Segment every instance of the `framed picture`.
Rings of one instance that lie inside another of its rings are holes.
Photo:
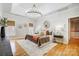
[[[22,26],[20,25],[17,27],[20,29],[22,29]]]
[[[33,27],[33,23],[29,23],[29,27]]]

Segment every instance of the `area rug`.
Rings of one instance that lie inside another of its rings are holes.
[[[27,55],[34,56],[41,56],[45,55],[48,51],[57,45],[57,43],[53,43],[51,42],[44,45],[40,47],[36,46],[38,45],[32,42],[33,41],[25,40],[17,40],[16,42],[29,54]]]

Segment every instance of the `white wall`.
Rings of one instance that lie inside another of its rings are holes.
[[[72,7],[74,8],[70,8],[70,9],[59,12],[58,12],[54,14],[49,15],[44,17],[44,19],[49,21],[51,26],[52,27],[59,26],[57,25],[63,26],[64,30],[63,34],[64,36],[64,43],[66,43],[67,44],[69,40],[69,36],[68,32],[69,34],[68,25],[68,19],[70,18],[79,16],[79,10],[78,12],[79,8],[79,7]],[[37,27],[37,29],[39,25],[41,28],[40,24],[42,24],[42,20]],[[39,22],[39,21],[38,20],[38,22]],[[52,28],[52,30],[53,30],[53,29]]]
[[[2,4],[0,2],[0,20],[2,16]],[[1,33],[1,25],[0,27],[0,35]]]
[[[2,15],[2,4],[0,2],[0,18]]]

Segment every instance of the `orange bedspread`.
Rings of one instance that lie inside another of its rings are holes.
[[[33,40],[35,40],[36,41],[38,37],[38,36],[33,35]]]

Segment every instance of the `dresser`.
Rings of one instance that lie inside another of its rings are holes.
[[[61,35],[54,35],[54,42],[61,43],[63,43],[63,36]]]

